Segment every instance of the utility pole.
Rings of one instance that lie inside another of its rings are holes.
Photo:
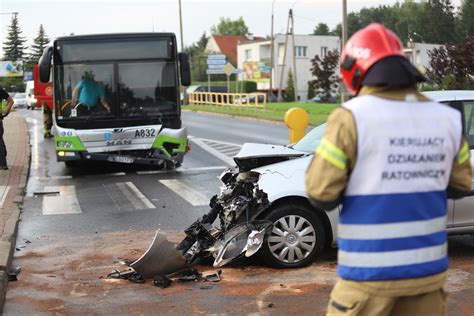
[[[285,37],[285,42],[283,56],[283,63],[281,69],[279,86],[278,93],[278,102],[282,102],[282,87],[285,70],[286,62],[286,55],[288,43],[288,38],[290,27],[290,16],[292,15],[292,11],[290,8],[287,24],[287,29]]]
[[[180,38],[181,48],[181,52],[184,52],[184,47],[183,30],[182,15],[182,11],[181,0],[179,0],[179,11],[180,29]],[[188,102],[187,101],[186,88],[182,87],[183,95],[183,102],[185,106]]]
[[[275,65],[274,64],[274,8],[275,0],[273,0],[272,5],[271,24],[271,44],[270,51],[271,49],[270,64],[270,85],[269,102],[272,102],[273,96],[273,69]]]
[[[347,0],[342,0],[342,29],[341,50],[341,55],[347,41],[348,34],[347,17]],[[341,81],[339,85],[339,90],[341,94],[341,103],[345,103],[345,97],[344,93],[343,84]]]
[[[293,76],[294,82],[295,100],[293,101],[298,101],[298,93],[297,78],[296,59],[295,39],[294,28],[294,23],[293,12],[291,8],[290,10],[291,27],[292,41],[292,46],[293,66]]]

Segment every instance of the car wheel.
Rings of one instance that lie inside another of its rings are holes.
[[[273,222],[273,227],[259,253],[262,260],[271,267],[280,268],[296,268],[305,266],[313,262],[316,257],[323,250],[325,243],[325,229],[315,210],[305,205],[291,204],[277,205],[263,218]]]

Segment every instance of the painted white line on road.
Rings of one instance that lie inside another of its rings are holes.
[[[133,198],[129,199],[132,204],[133,205],[134,205],[136,209],[151,209],[155,208],[155,205],[148,200],[140,190],[131,182],[126,182],[125,184],[134,194]],[[135,200],[135,199],[135,198],[139,200]]]
[[[135,172],[139,175],[160,174],[187,173],[185,172],[203,171],[222,170],[228,168],[228,166],[209,166],[205,167],[185,168],[180,167],[179,169],[173,170],[153,170],[141,171],[137,171]]]
[[[41,177],[35,177],[35,180],[59,180],[66,179],[70,179],[74,178],[70,175],[65,175],[61,176],[57,176]]]
[[[235,163],[232,158],[231,158],[215,149],[209,145],[205,143],[206,142],[202,140],[197,138],[192,138],[191,141],[193,142],[204,150],[224,162],[228,165],[230,166],[234,166],[236,164]]]
[[[209,197],[202,193],[196,190],[190,185],[181,180],[171,179],[166,180],[159,180],[159,182],[187,201],[189,203],[194,206],[200,206],[209,204],[210,197]]]
[[[0,186],[0,208],[3,208],[3,205],[10,189],[10,186]]]
[[[43,215],[55,215],[74,214],[78,214],[82,213],[77,196],[76,191],[75,185],[70,185],[66,186],[44,186],[44,192],[60,192],[58,196],[50,196],[46,195],[43,197],[42,212]]]
[[[99,174],[87,175],[84,177],[102,177],[119,176],[124,176],[127,174],[124,172],[119,172],[115,173]]]

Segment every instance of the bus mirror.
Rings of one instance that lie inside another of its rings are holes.
[[[191,73],[188,55],[184,53],[179,53],[178,56],[179,61],[180,65],[180,69],[181,85],[184,86],[189,86],[191,83]]]
[[[51,67],[52,51],[52,47],[46,47],[44,50],[42,55],[39,60],[39,77],[41,82],[45,83],[49,82],[50,76]]]

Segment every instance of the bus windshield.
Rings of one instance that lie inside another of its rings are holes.
[[[111,121],[118,120],[122,122],[139,120],[143,123],[150,123],[158,121],[163,117],[179,116],[179,96],[176,60],[164,44],[170,41],[158,41],[155,46],[150,46],[151,41],[147,40],[143,42],[155,50],[155,56],[148,51],[145,55],[138,53],[128,55],[123,52],[131,52],[130,46],[134,47],[135,51],[140,51],[139,47],[142,42],[123,42],[118,46],[114,43],[107,45],[112,45],[110,49],[97,50],[92,48],[96,46],[100,47],[101,43],[65,43],[57,44],[54,67],[55,116],[58,124],[70,122],[93,121],[97,128],[102,126],[98,121],[109,122],[104,125],[111,126]],[[85,50],[78,45],[86,45]],[[91,54],[86,54],[88,48]]]

